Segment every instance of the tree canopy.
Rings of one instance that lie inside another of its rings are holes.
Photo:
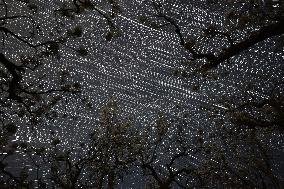
[[[64,189],[89,188],[283,188],[283,170],[284,76],[283,58],[284,38],[284,5],[282,1],[238,0],[223,1],[215,0],[198,1],[150,0],[144,1],[94,0],[45,1],[23,0],[0,0],[0,169],[0,183],[2,188],[60,188]]]

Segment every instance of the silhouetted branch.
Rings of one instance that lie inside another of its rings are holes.
[[[283,24],[284,26],[284,20],[281,20],[276,23],[275,23],[261,27],[258,31],[253,32],[248,38],[238,43],[232,45],[228,48],[225,48],[219,55],[215,56],[211,54],[207,54],[206,56],[201,56],[201,58],[205,58],[210,62],[201,67],[204,72],[205,71],[215,68],[221,63],[236,55],[237,55],[246,50],[250,48],[260,42],[275,36],[278,36],[284,34],[284,29]],[[198,59],[200,58],[197,54],[197,56],[193,55],[193,59]]]

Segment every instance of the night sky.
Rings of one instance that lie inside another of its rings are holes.
[[[185,125],[192,125],[187,134],[199,129],[209,130],[218,126],[218,119],[224,117],[224,113],[227,109],[223,101],[231,98],[237,101],[253,96],[260,99],[265,99],[268,95],[267,88],[273,86],[274,82],[283,80],[284,72],[284,60],[283,47],[280,51],[275,48],[277,41],[269,40],[262,42],[230,59],[230,64],[223,63],[216,69],[212,70],[212,78],[204,77],[194,72],[195,65],[189,67],[187,60],[192,56],[180,44],[179,39],[172,26],[167,26],[155,29],[141,23],[141,18],[152,14],[153,10],[150,1],[136,0],[124,0],[118,1],[122,11],[114,19],[114,23],[119,29],[118,33],[110,42],[104,38],[109,28],[104,18],[94,11],[88,11],[76,16],[74,20],[58,16],[55,20],[53,9],[59,9],[60,0],[46,1],[42,0],[37,2],[40,6],[36,14],[36,22],[40,24],[41,32],[35,37],[42,41],[48,34],[55,38],[65,33],[68,27],[80,26],[84,29],[82,37],[70,40],[60,48],[60,57],[55,57],[48,59],[42,68],[36,72],[26,73],[25,77],[26,81],[47,72],[47,79],[41,82],[47,88],[52,87],[57,80],[58,72],[66,70],[70,71],[72,80],[80,83],[82,87],[82,97],[90,101],[93,108],[86,108],[80,99],[75,96],[66,96],[61,103],[55,106],[53,110],[63,116],[53,121],[43,120],[35,129],[28,125],[24,127],[26,119],[16,120],[21,126],[16,134],[15,141],[23,140],[32,143],[43,145],[50,142],[53,137],[59,137],[63,148],[76,147],[87,138],[98,122],[99,110],[111,96],[117,99],[119,108],[123,117],[131,117],[143,131],[143,124],[152,124],[157,117],[157,113],[163,112],[170,121],[184,115]],[[180,26],[185,39],[196,36],[207,26],[211,24],[221,27],[225,22],[223,14],[226,7],[208,5],[207,1],[165,0],[161,2],[169,14]],[[15,61],[19,61],[19,54],[28,53],[34,51],[10,37],[6,42],[5,48],[0,44],[1,51]],[[283,137],[278,133],[269,142],[276,151],[283,151]],[[9,24],[23,36],[31,24],[18,21]],[[23,3],[12,0],[9,6],[13,7],[16,15],[24,12]],[[217,39],[203,48],[204,52],[217,49],[220,43]],[[79,49],[82,45],[88,52],[86,56],[79,56],[74,49]],[[173,73],[177,70],[187,70],[187,77],[177,76]],[[97,4],[103,12],[109,10],[109,5],[102,2]],[[245,30],[244,33],[236,33],[235,37],[246,36]],[[165,24],[163,20],[158,20],[156,24]],[[255,83],[249,89],[248,82]],[[198,86],[199,90],[194,90],[194,86]],[[23,161],[22,157],[14,161]]]

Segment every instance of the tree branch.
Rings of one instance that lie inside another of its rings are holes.
[[[9,82],[9,87],[8,91],[9,95],[9,98],[19,101],[21,101],[20,97],[16,95],[16,89],[19,85],[20,80],[21,82],[21,77],[19,73],[17,72],[22,71],[21,68],[10,61],[3,55],[5,54],[0,53],[0,63],[2,63],[7,70],[11,73],[12,77],[12,79],[10,83]]]
[[[206,59],[210,62],[204,65],[203,65],[201,69],[206,72],[207,71],[213,68],[216,68],[218,65],[232,57],[235,56],[248,49],[260,42],[275,36],[278,36],[284,34],[284,29],[283,24],[284,26],[284,20],[280,20],[279,22],[268,25],[261,28],[257,31],[252,33],[247,39],[240,42],[236,44],[234,44],[228,48],[224,49],[218,56],[215,56],[211,54],[199,55],[193,56],[193,59],[207,58]]]

